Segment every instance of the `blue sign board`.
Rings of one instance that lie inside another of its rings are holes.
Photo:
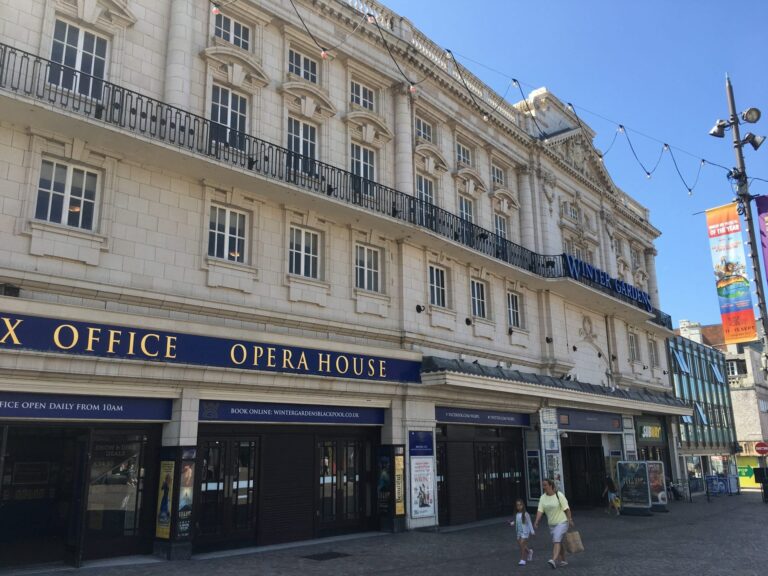
[[[594,431],[599,432],[621,432],[622,426],[622,420],[620,414],[595,412],[566,409],[558,409],[558,427],[562,430]]]
[[[115,420],[138,421],[171,421],[172,399],[119,397],[84,395],[64,395],[6,392],[0,390],[0,417],[5,418],[62,420]]]
[[[409,456],[432,456],[434,453],[434,447],[432,431],[409,431]]]
[[[637,302],[640,306],[651,312],[653,309],[649,294],[624,281],[610,277],[606,272],[569,254],[566,254],[566,269],[570,277],[577,280],[586,279]]]
[[[199,408],[199,421],[241,422],[294,423],[350,424],[369,425],[384,425],[384,409],[378,408],[346,407],[318,405],[305,405],[270,403],[259,403],[228,401],[201,400]]]
[[[435,420],[442,423],[457,423],[498,426],[517,426],[526,427],[530,426],[530,415],[517,413],[459,408],[443,407],[437,406],[435,409]]]
[[[420,362],[416,361],[257,342],[151,330],[113,325],[87,323],[41,317],[13,314],[0,311],[0,350],[33,350],[105,358],[112,358],[273,372],[324,376],[338,378],[399,382],[420,382]]]

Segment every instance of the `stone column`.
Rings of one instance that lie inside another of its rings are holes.
[[[187,0],[172,0],[170,14],[166,55],[164,94],[164,101],[169,104],[189,111],[191,80],[191,56],[193,52],[192,40],[194,32],[192,12],[195,5]]]
[[[533,204],[530,179],[531,171],[527,166],[520,166],[516,170],[519,195],[521,230],[521,244],[529,250],[536,251],[533,209]]]
[[[656,248],[650,247],[652,248],[646,248],[644,252],[646,270],[648,277],[648,291],[652,303],[655,308],[660,309],[659,296],[655,265],[655,257],[657,254]]]
[[[395,106],[395,188],[404,193],[414,195],[414,174],[413,151],[413,126],[411,114],[411,97],[408,86],[401,84],[395,88],[394,96]]]

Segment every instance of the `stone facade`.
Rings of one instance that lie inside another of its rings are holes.
[[[613,183],[592,143],[593,133],[551,92],[537,89],[525,102],[496,104],[500,98],[407,21],[377,4],[335,1],[295,2],[312,34],[307,34],[289,1],[240,1],[221,3],[219,20],[208,2],[129,0],[2,0],[0,14],[6,69],[39,89],[26,90],[5,78],[0,95],[0,282],[20,297],[1,297],[3,316],[28,315],[243,340],[262,340],[291,346],[412,361],[431,356],[508,371],[500,378],[442,371],[424,378],[426,385],[193,366],[15,349],[7,337],[0,349],[1,391],[154,397],[174,400],[173,416],[163,429],[164,447],[197,445],[199,401],[210,400],[375,407],[386,411],[381,443],[407,443],[410,430],[434,430],[436,405],[531,414],[527,445],[542,446],[535,427],[540,407],[618,412],[631,433],[631,416],[690,414],[690,409],[659,400],[671,392],[664,341],[671,334],[669,318],[659,314],[654,242],[659,235],[646,209]],[[595,385],[595,389],[569,391],[521,385],[522,372]],[[591,282],[568,276],[564,252],[590,266]],[[633,302],[624,283],[650,295],[648,308]],[[435,525],[437,517],[409,515],[408,527]],[[460,79],[461,74],[490,114],[478,110]],[[391,60],[389,49],[416,86],[413,91]],[[77,73],[56,67],[64,59]],[[321,53],[312,37],[329,48]]]

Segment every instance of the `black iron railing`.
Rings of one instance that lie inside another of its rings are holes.
[[[432,204],[347,171],[302,155],[126,88],[0,43],[0,88],[89,118],[222,163],[242,168],[279,181],[420,227],[493,258],[546,278],[559,278],[567,276],[563,255],[540,255]],[[671,329],[671,317],[655,309],[654,321]],[[610,291],[611,295],[638,306],[632,299]],[[608,293],[602,286],[593,286]]]

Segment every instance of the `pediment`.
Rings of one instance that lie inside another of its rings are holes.
[[[320,119],[332,117],[337,114],[337,110],[326,93],[318,86],[311,82],[300,79],[296,76],[291,74],[288,79],[283,83],[280,89],[283,94],[293,99],[293,103],[300,113],[304,116],[310,119]]]
[[[360,131],[362,141],[368,144],[380,146],[388,142],[393,138],[393,134],[381,117],[374,113],[363,109],[358,108],[347,113],[344,119],[350,125],[358,127]]]
[[[453,173],[454,179],[464,181],[466,186],[466,192],[472,194],[475,192],[485,192],[487,188],[481,176],[473,167],[463,166]]]
[[[214,67],[221,71],[220,65],[226,66],[227,80],[231,85],[244,88],[249,84],[261,87],[268,85],[270,81],[268,77],[251,53],[223,41],[216,42],[201,52],[201,57],[209,63],[214,63]]]
[[[128,3],[124,0],[79,0],[77,3],[77,11],[78,17],[84,21],[92,24],[96,24],[98,19],[101,18],[116,25],[127,28],[135,24],[139,20],[128,7]]]
[[[577,127],[557,135],[548,137],[545,141],[545,146],[567,165],[587,179],[600,185],[608,190],[613,194],[616,190],[616,186],[604,166],[601,156],[591,143],[584,136],[582,129]]]
[[[434,173],[435,170],[446,171],[448,170],[448,162],[437,146],[429,142],[421,141],[415,148],[415,153],[423,157],[425,161],[425,166],[429,173]]]

